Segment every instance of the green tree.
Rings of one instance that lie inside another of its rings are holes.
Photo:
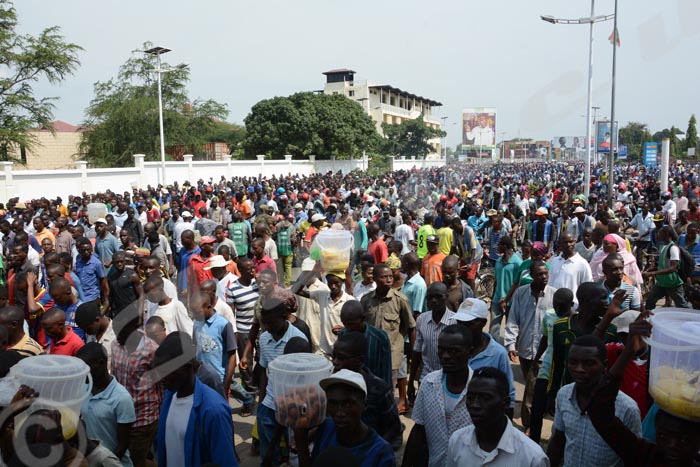
[[[4,73],[0,79],[0,160],[9,160],[12,154],[21,146],[29,149],[36,144],[36,140],[29,131],[34,127],[45,127],[52,131],[51,123],[57,97],[36,97],[32,85],[43,78],[52,84],[58,84],[75,71],[79,64],[77,53],[83,49],[76,44],[68,43],[60,33],[60,28],[56,26],[45,29],[38,36],[20,35],[16,32],[18,21],[16,12],[10,0],[0,0],[0,60]]]
[[[694,114],[692,114],[689,120],[685,138],[685,149],[697,149],[698,140],[697,139],[697,125],[696,118]]]
[[[418,118],[410,120],[405,120],[398,124],[391,124],[383,123],[382,128],[384,132],[384,141],[383,148],[384,152],[397,156],[410,157],[424,157],[434,151],[434,148],[428,141],[432,139],[445,137],[446,133],[439,129],[428,126],[424,121],[422,113]]]
[[[243,146],[247,156],[252,157],[258,154],[263,154],[276,158],[281,158],[286,154],[297,156],[317,155],[322,156],[335,156],[340,159],[346,159],[361,155],[363,151],[371,151],[380,140],[374,123],[357,103],[341,95],[329,95],[305,92],[285,97],[276,97],[261,101],[254,105],[245,120],[246,134]]]
[[[84,133],[80,149],[92,166],[115,167],[132,165],[132,154],[145,153],[148,160],[159,160],[160,148],[158,110],[157,77],[153,71],[157,65],[156,57],[134,50],[130,58],[120,67],[117,77],[94,85],[94,96],[86,112],[86,121],[82,124],[90,130]],[[242,128],[222,121],[228,114],[227,106],[210,99],[190,101],[186,88],[189,81],[189,70],[185,67],[170,67],[164,61],[161,68],[171,70],[162,74],[163,122],[166,151],[176,148],[195,155],[202,155],[204,143],[217,141],[230,142],[241,139]],[[142,50],[150,48],[151,43],[145,43]]]
[[[642,160],[643,150],[644,143],[653,141],[652,136],[648,128],[647,124],[638,122],[629,122],[626,126],[619,129],[619,134],[620,144],[628,146],[628,159],[634,161]]]
[[[653,140],[659,144],[659,148],[661,149],[662,141],[667,138],[670,140],[670,156],[673,158],[678,158],[683,156],[683,152],[682,146],[678,139],[677,135],[682,133],[674,125],[669,129],[664,129],[653,134]]]

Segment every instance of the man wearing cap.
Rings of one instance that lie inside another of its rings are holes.
[[[439,251],[439,240],[437,236],[433,235],[429,235],[425,240],[428,248],[428,254],[423,258],[421,270],[421,274],[425,281],[426,287],[429,287],[433,282],[442,282],[442,265],[445,255]]]
[[[308,214],[304,211],[303,206],[300,202],[296,202],[294,206],[294,223],[297,228],[299,228],[302,222],[308,219]]]
[[[507,350],[487,333],[483,332],[488,318],[488,306],[484,301],[474,298],[468,298],[462,302],[454,317],[455,321],[466,328],[471,332],[474,349],[469,360],[469,367],[474,371],[483,367],[493,367],[502,371],[506,376],[510,385],[510,407],[507,413],[512,419],[515,405],[516,392],[512,370]]]
[[[114,253],[120,251],[119,240],[106,230],[107,223],[104,218],[100,218],[95,221],[96,240],[95,238],[95,251],[99,257],[100,261],[104,264],[105,273],[111,264]]]
[[[586,229],[591,229],[595,228],[596,221],[593,217],[588,214],[585,208],[579,205],[574,209],[573,213],[577,220],[577,234],[576,239],[580,240],[583,234]]]
[[[325,216],[318,213],[314,213],[311,218],[311,224],[306,233],[304,239],[304,244],[308,250],[310,248],[314,238],[323,228],[325,224]]]
[[[313,453],[309,455],[308,429],[295,429],[295,437],[299,454],[299,466],[310,467],[313,459],[319,458],[328,448],[343,447],[350,451],[357,465],[364,467],[387,467],[397,465],[391,445],[362,421],[362,415],[366,407],[367,387],[362,375],[353,371],[343,369],[324,379],[319,382],[327,397],[327,419],[318,427],[315,439]]]
[[[194,224],[192,222],[192,214],[188,211],[182,211],[180,215],[182,222],[176,223],[173,229],[173,236],[176,252],[179,253],[183,246],[181,237],[183,232],[190,230],[194,232],[195,228]]]
[[[549,213],[548,209],[544,207],[539,207],[536,212],[536,218],[533,223],[532,232],[532,237],[531,241],[542,241],[551,251],[555,238],[555,229],[553,228],[553,224],[547,217]]]
[[[275,241],[276,245],[279,263],[282,275],[284,276],[279,279],[283,279],[285,287],[290,287],[292,282],[292,270],[294,255],[294,251],[297,241],[297,235],[296,228],[293,223],[293,213],[288,212],[283,220],[277,223],[276,228],[276,237]]]

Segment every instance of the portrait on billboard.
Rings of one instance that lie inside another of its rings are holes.
[[[468,147],[477,148],[491,148],[495,147],[496,133],[496,114],[495,109],[478,109],[466,109],[463,114],[463,145]]]

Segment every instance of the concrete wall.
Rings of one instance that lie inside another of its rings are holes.
[[[392,169],[395,171],[401,170],[422,169],[432,167],[443,167],[447,164],[445,158],[440,158],[436,156],[424,159],[417,159],[396,157],[392,158]]]
[[[134,155],[134,167],[107,169],[88,169],[86,161],[74,161],[75,169],[65,170],[16,170],[11,162],[0,162],[0,202],[5,202],[10,198],[18,196],[22,201],[44,197],[51,199],[60,196],[65,200],[70,195],[103,192],[108,189],[117,192],[131,191],[135,187],[144,188],[149,185],[156,186],[160,183],[162,170],[160,162],[145,162],[145,155]],[[346,173],[356,170],[367,170],[369,158],[350,160],[315,160],[315,155],[305,159],[294,160],[289,154],[284,160],[264,160],[264,156],[258,156],[257,160],[232,161],[230,155],[224,156],[224,161],[192,161],[192,155],[184,155],[184,162],[166,162],[165,173],[166,184],[170,184],[177,180],[180,185],[185,181],[195,183],[198,179],[219,181],[222,176],[226,178],[259,176],[268,177],[292,174],[307,176],[314,173],[341,172]],[[446,165],[443,159],[414,160],[397,158],[393,162],[394,170],[431,167]]]

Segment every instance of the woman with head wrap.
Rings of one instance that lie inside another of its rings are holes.
[[[642,275],[638,267],[635,256],[627,251],[625,240],[616,234],[607,234],[603,240],[603,247],[594,254],[590,264],[594,282],[604,278],[602,263],[609,253],[617,253],[623,258],[624,264],[624,274],[629,278],[634,281],[637,287],[640,288],[643,281]]]

